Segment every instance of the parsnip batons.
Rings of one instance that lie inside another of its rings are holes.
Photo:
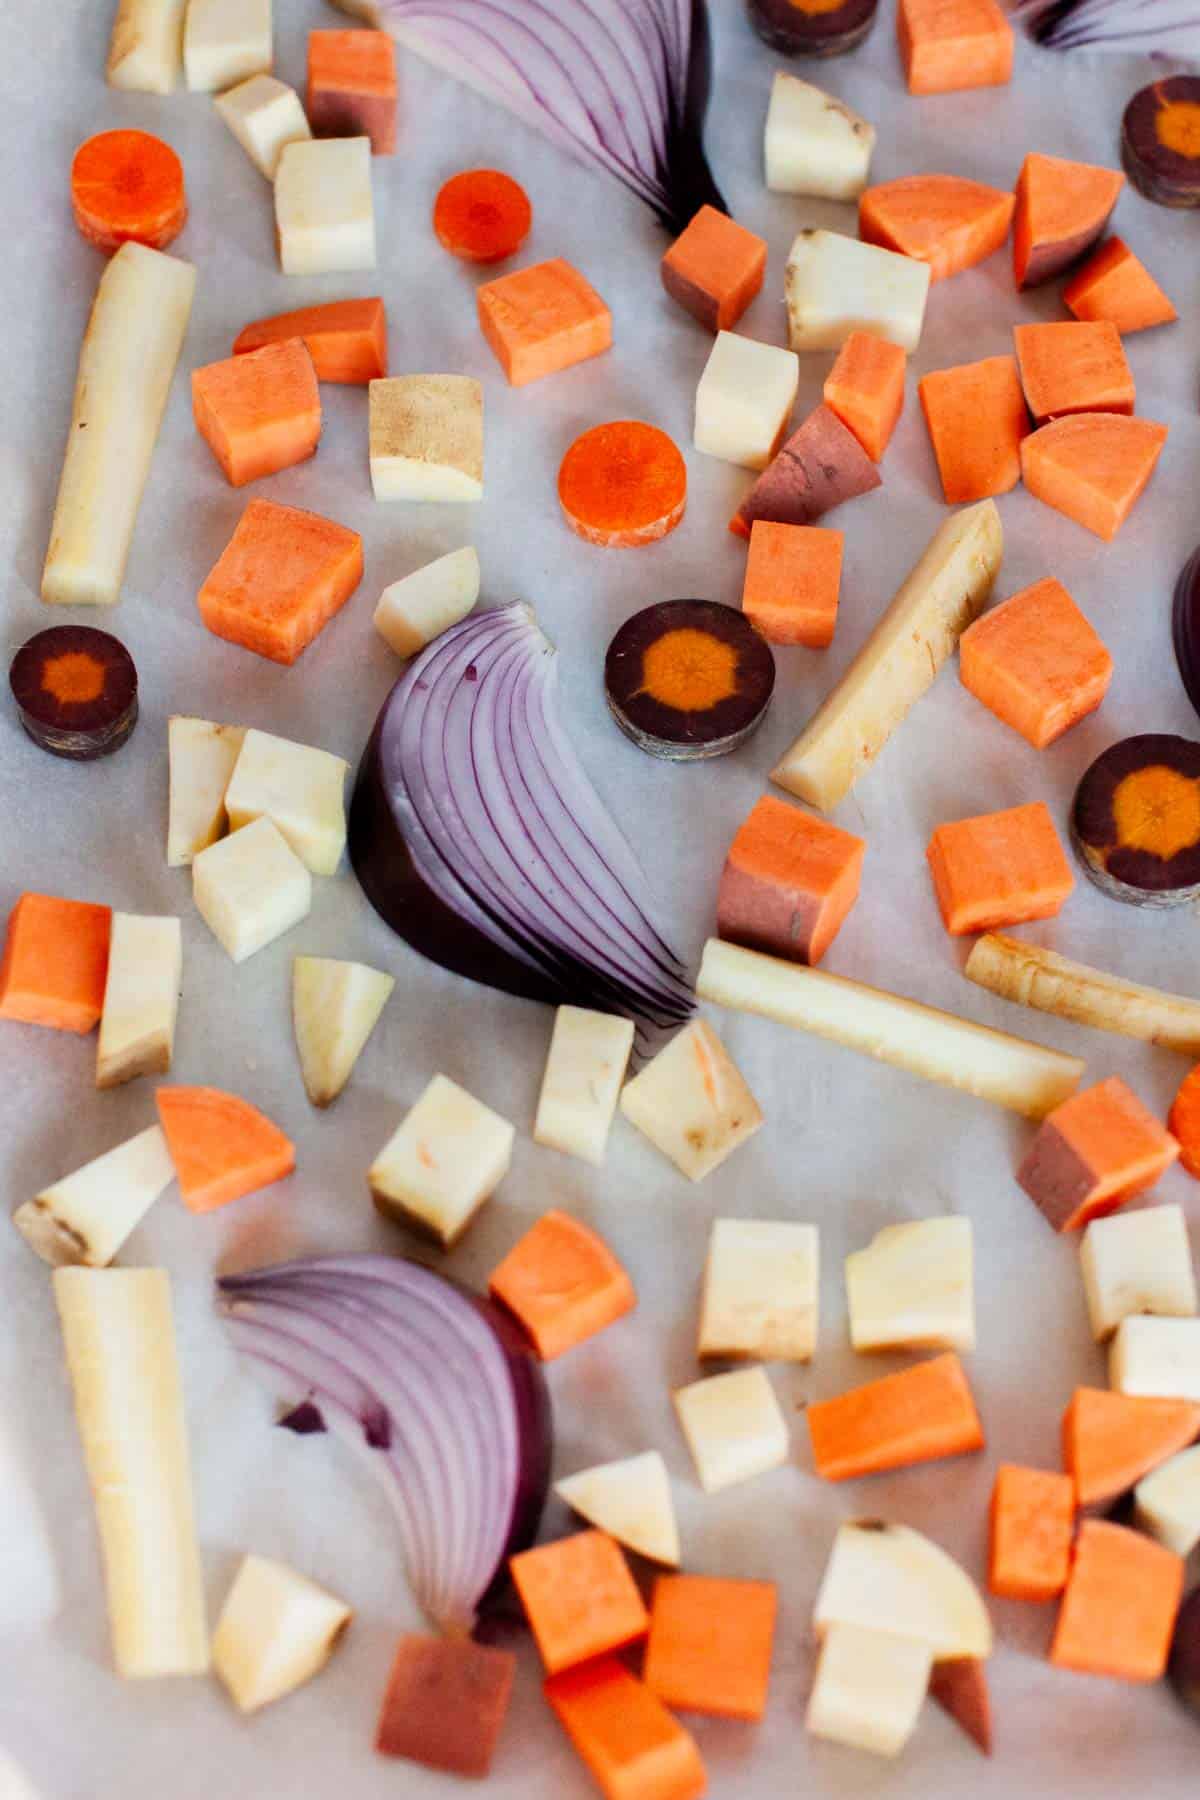
[[[187,0],[118,0],[110,41],[106,70],[107,83],[114,88],[162,95],[171,93],[176,87],[182,67],[182,41]]]
[[[240,963],[304,919],[311,909],[312,877],[271,820],[262,817],[201,852],[193,862],[193,896],[203,919],[234,962]]]
[[[343,1091],[356,1063],[379,1018],[395,984],[394,977],[355,962],[300,956],[293,963],[293,1023],[303,1079],[310,1100],[318,1107],[326,1107]]]
[[[564,1005],[557,1010],[532,1136],[537,1143],[577,1157],[595,1166],[603,1166],[608,1136],[634,1040],[634,1025],[629,1019]]]
[[[376,241],[371,179],[371,147],[369,138],[293,141],[283,146],[275,171],[275,208],[281,268],[285,274],[300,275],[372,269],[376,266]]]
[[[398,656],[409,657],[469,614],[478,599],[481,578],[478,553],[469,545],[439,558],[385,588],[372,618],[376,629]]]
[[[258,819],[268,817],[311,872],[327,876],[336,870],[346,843],[344,788],[349,765],[341,757],[251,728],[247,731],[223,800],[233,833]]]
[[[919,345],[931,274],[929,264],[822,229],[805,229],[793,241],[785,272],[785,293],[788,313],[790,346],[795,352],[839,348],[853,331],[864,330],[888,340],[911,354]]]
[[[766,185],[770,191],[803,194],[838,200],[856,200],[866,186],[876,135],[874,128],[839,100],[782,69],[774,75],[765,128],[764,147]]]
[[[78,1264],[104,1268],[174,1177],[174,1167],[161,1129],[156,1124],[44,1189],[15,1210],[12,1221],[34,1251],[45,1261],[55,1266]]]
[[[269,75],[257,74],[216,97],[214,106],[236,140],[264,176],[273,182],[283,149],[290,143],[310,139],[311,133],[300,98],[293,89]]]
[[[118,912],[113,914],[107,979],[97,1047],[96,1084],[100,1089],[116,1086],[145,1074],[163,1074],[170,1070],[182,977],[182,932],[179,918],[138,916]]]
[[[713,1030],[704,1020],[695,1020],[682,1030],[626,1085],[619,1098],[622,1114],[691,1181],[701,1181],[762,1125],[764,1118],[749,1088]]]
[[[350,1607],[281,1563],[252,1554],[244,1557],[226,1599],[213,1636],[212,1649],[213,1667],[241,1712],[252,1712],[286,1695],[313,1678],[323,1668],[353,1617]]]
[[[245,737],[244,727],[219,724],[184,716],[173,716],[168,725],[169,803],[166,861],[170,867],[189,866],[196,855],[223,836],[229,827],[224,798]]]
[[[706,1493],[714,1493],[786,1463],[789,1449],[787,1423],[765,1370],[757,1366],[705,1378],[675,1391],[673,1399],[679,1422],[693,1457],[700,1485]]]
[[[1200,1000],[1143,986],[1074,961],[1042,947],[996,932],[980,937],[971,950],[964,971],[968,979],[1010,1001],[1084,1025],[1157,1044],[1200,1059]]]
[[[509,1170],[515,1136],[512,1125],[440,1073],[434,1077],[371,1167],[367,1178],[378,1211],[433,1235],[446,1249],[455,1243]]]
[[[272,28],[272,0],[188,0],[183,43],[184,66],[188,89],[212,93],[224,90],[256,74],[270,71],[273,59]]]

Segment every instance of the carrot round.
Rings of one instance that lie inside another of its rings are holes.
[[[85,141],[76,152],[71,170],[71,196],[76,224],[85,239],[109,254],[129,240],[162,250],[178,236],[188,215],[182,162],[168,144],[149,134],[128,128],[103,132]]]
[[[666,536],[682,519],[686,503],[687,475],[683,457],[667,433],[640,421],[620,420],[594,427],[574,441],[563,460],[558,477],[558,496],[570,527],[588,541],[606,547],[638,547]]]
[[[433,227],[442,246],[465,261],[490,263],[509,257],[519,249],[527,237],[532,224],[532,209],[526,192],[512,177],[493,169],[467,170],[449,179],[438,192],[433,211]]]

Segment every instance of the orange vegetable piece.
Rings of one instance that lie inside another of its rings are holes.
[[[900,347],[867,331],[853,331],[843,342],[823,389],[823,401],[857,439],[868,456],[877,463],[883,456],[904,405],[906,355]]]
[[[337,29],[309,31],[306,113],[315,137],[369,137],[374,155],[392,155],[396,146],[397,83],[394,40],[383,30]]]
[[[1085,1508],[1108,1503],[1132,1489],[1144,1476],[1200,1437],[1200,1405],[1186,1400],[1125,1395],[1108,1390],[1083,1387],[1077,1388],[1062,1420],[1063,1465],[1074,1481],[1078,1506]]]
[[[1176,1095],[1168,1117],[1168,1128],[1179,1144],[1181,1166],[1192,1176],[1200,1180],[1200,1064],[1197,1064],[1183,1081]]]
[[[606,1658],[552,1677],[544,1685],[544,1694],[606,1800],[698,1800],[707,1787],[706,1774],[696,1743],[660,1701],[615,1658]]]
[[[489,1290],[523,1325],[543,1361],[551,1360],[609,1326],[634,1308],[637,1296],[629,1276],[601,1239],[583,1224],[555,1208],[543,1216],[504,1258],[490,1277]]]
[[[719,935],[727,941],[810,965],[818,963],[832,942],[858,896],[866,841],[773,796],[763,795],[735,834],[723,869],[717,903]]]
[[[1135,1682],[1153,1682],[1164,1676],[1183,1588],[1185,1567],[1183,1558],[1137,1531],[1102,1520],[1084,1520],[1079,1529],[1069,1578],[1059,1615],[1049,1660],[1058,1667]]]
[[[1013,233],[1014,276],[1018,289],[1050,281],[1084,256],[1103,234],[1126,178],[1120,171],[1032,152],[1025,159],[1017,181]]]
[[[831,509],[882,485],[880,475],[860,442],[828,404],[819,404],[784,442],[769,465],[759,475],[727,528],[735,535],[748,539],[754,521],[761,519],[793,524],[810,524]]]
[[[157,1089],[156,1100],[161,1125],[176,1172],[183,1201],[196,1214],[211,1211],[283,1178],[295,1169],[295,1147],[273,1122],[248,1102],[234,1095],[207,1087],[168,1086]]]
[[[1172,302],[1142,263],[1119,236],[1110,236],[1063,288],[1063,302],[1079,321],[1109,320],[1123,336],[1176,320],[1179,314]]]
[[[232,486],[239,486],[305,460],[316,452],[321,432],[322,416],[317,377],[310,353],[300,336],[196,369],[191,377],[194,420]]]
[[[1004,355],[929,373],[917,386],[945,497],[950,504],[976,501],[1010,491],[1021,478],[1020,444],[1031,428],[1014,358]]]
[[[1072,1096],[1047,1114],[1019,1170],[1017,1179],[1057,1231],[1081,1230],[1090,1220],[1115,1211],[1128,1199],[1152,1186],[1179,1155],[1179,1145],[1120,1078],[1112,1077]]]
[[[775,1585],[767,1582],[674,1575],[658,1577],[654,1588],[643,1673],[644,1684],[671,1709],[750,1720],[762,1719],[766,1706],[777,1604]]]
[[[909,90],[915,96],[1009,83],[1011,79],[1014,47],[1012,27],[996,0],[898,0],[897,35]]]
[[[1015,195],[958,176],[933,174],[903,177],[865,189],[859,200],[859,238],[927,263],[934,283],[978,264],[999,249],[1007,240],[1015,204]]]
[[[563,259],[553,259],[497,278],[478,287],[476,297],[479,322],[484,335],[512,386],[524,385],[605,352],[612,344],[612,323],[609,308],[581,274]]]
[[[1028,489],[1039,499],[1107,541],[1113,539],[1150,480],[1169,432],[1165,425],[1121,414],[1089,413],[1060,418],[1038,429],[1023,441],[1021,449],[1022,477]]]
[[[759,519],[753,521],[742,595],[742,610],[765,638],[772,643],[824,648],[832,641],[837,620],[844,533],[833,529],[788,524]]]
[[[1065,588],[1055,578],[1044,578],[983,614],[961,635],[959,664],[962,683],[986,707],[1038,749],[1042,749],[1099,706],[1109,688],[1113,670],[1112,656]]]
[[[937,1662],[930,1673],[929,1696],[950,1715],[984,1755],[991,1756],[993,1744],[992,1714],[985,1661],[963,1657]]]
[[[99,1021],[103,1007],[111,930],[110,907],[25,891],[20,895],[10,912],[0,967],[0,1018],[83,1034],[91,1032]]]
[[[998,1597],[1039,1602],[1060,1595],[1067,1581],[1074,1528],[1076,1499],[1074,1481],[1069,1475],[1003,1463],[997,1471],[990,1508],[989,1589]]]
[[[378,1721],[375,1746],[379,1754],[404,1758],[430,1768],[466,1777],[483,1778],[490,1772],[496,1745],[508,1710],[516,1667],[513,1652],[477,1643],[465,1636],[431,1637],[412,1634],[400,1639]]]
[[[103,252],[112,253],[129,240],[162,250],[178,236],[186,221],[188,212],[182,164],[172,148],[155,136],[135,129],[117,129],[95,135],[78,147],[72,163],[70,186],[75,221],[82,235]]]
[[[1110,321],[1027,323],[1014,327],[1014,340],[1026,399],[1038,425],[1060,416],[1086,412],[1132,414],[1135,403],[1135,384],[1116,328]]]
[[[527,239],[532,223],[532,208],[524,188],[510,176],[498,170],[482,168],[463,171],[444,182],[436,197],[433,212],[433,228],[441,246],[465,261],[490,264],[513,255]]]
[[[292,664],[347,601],[361,579],[363,568],[362,545],[358,533],[318,515],[261,498],[250,501],[227,547],[200,590],[198,605],[204,624],[213,634],[279,663]]]
[[[678,525],[686,508],[687,476],[685,461],[670,436],[656,427],[636,420],[619,420],[593,427],[575,440],[563,458],[558,477],[558,496],[569,526],[587,541],[608,548],[640,547],[664,537]]]
[[[249,353],[286,339],[303,339],[319,381],[340,384],[363,385],[388,375],[387,322],[383,299],[377,297],[327,303],[298,309],[248,324],[239,334],[232,347],[234,357]]]
[[[552,1675],[644,1637],[649,1618],[623,1553],[614,1540],[598,1530],[589,1530],[524,1551],[510,1559],[510,1570],[548,1674]]]
[[[806,1410],[816,1470],[825,1480],[839,1481],[919,1464],[982,1449],[986,1441],[963,1366],[957,1355],[949,1351],[853,1389],[827,1401],[810,1403]]]
[[[762,287],[768,254],[766,241],[711,205],[703,205],[662,257],[660,268],[664,290],[712,332],[733,328]]]
[[[932,835],[926,852],[939,907],[947,930],[956,936],[1056,915],[1073,890],[1075,879],[1045,804],[1039,802],[943,824]]]

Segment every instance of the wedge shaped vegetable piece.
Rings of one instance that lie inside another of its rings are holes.
[[[242,1713],[251,1712],[285,1696],[313,1678],[323,1668],[353,1617],[350,1607],[282,1563],[249,1553],[240,1565],[221,1612],[212,1640],[213,1667]]]
[[[1075,1481],[1080,1507],[1099,1505],[1120,1497],[1160,1464],[1194,1442],[1200,1434],[1200,1406],[1185,1400],[1128,1395],[1082,1386],[1075,1391],[1062,1422],[1063,1466]]]
[[[666,1566],[677,1567],[680,1559],[679,1535],[671,1489],[664,1460],[658,1452],[652,1451],[588,1468],[555,1483],[555,1493],[583,1519],[634,1552]]]
[[[114,912],[112,919],[109,961],[97,1047],[96,1084],[100,1089],[120,1085],[141,1075],[166,1073],[171,1067],[178,1007],[182,983],[182,927],[178,917],[150,917]]]
[[[385,589],[372,617],[376,629],[398,656],[410,657],[469,614],[478,600],[481,580],[479,557],[474,547],[467,546],[432,561]]]
[[[1111,1343],[1109,1358],[1110,1385],[1116,1392],[1129,1396],[1150,1396],[1200,1402],[1200,1318],[1137,1316],[1126,1316],[1119,1325]]]
[[[326,1107],[343,1091],[395,985],[394,977],[358,963],[315,957],[295,957],[293,964],[293,1021],[302,1074],[309,1098],[315,1106]]]
[[[696,1019],[667,1044],[621,1091],[620,1106],[624,1116],[692,1181],[699,1181],[713,1170],[763,1124],[762,1114],[749,1089],[715,1032],[703,1021]]]
[[[170,867],[190,866],[196,854],[225,835],[229,825],[224,798],[245,737],[245,728],[176,715],[168,723],[169,801],[166,860]]]
[[[857,1624],[835,1624],[826,1631],[819,1653],[816,1675],[805,1722],[812,1735],[884,1756],[895,1756],[905,1747],[916,1727],[929,1685],[933,1656],[928,1644]]]
[[[1092,1220],[1085,1231],[1079,1252],[1092,1333],[1102,1343],[1131,1315],[1190,1317],[1200,1311],[1186,1221],[1181,1207],[1163,1204]]]
[[[106,1266],[174,1177],[174,1167],[161,1129],[156,1124],[46,1188],[14,1210],[13,1223],[37,1255],[54,1266],[77,1264],[98,1268]]]
[[[513,1126],[446,1076],[436,1074],[371,1166],[367,1178],[375,1205],[383,1215],[430,1234],[447,1249],[465,1232],[479,1208],[501,1183],[510,1166],[515,1135]]]
[[[785,1464],[789,1454],[788,1426],[765,1369],[756,1366],[702,1379],[675,1391],[672,1400],[694,1461],[700,1485],[706,1493],[714,1493]]]
[[[107,85],[121,90],[163,94],[170,94],[177,85],[182,69],[182,41],[187,0],[118,0],[110,41],[106,67]]]
[[[957,1658],[936,1663],[930,1677],[929,1697],[945,1711],[985,1755],[991,1756],[993,1743],[992,1711],[985,1663],[975,1658]]]
[[[817,1344],[819,1304],[819,1239],[816,1225],[792,1222],[720,1218],[713,1221],[704,1279],[698,1347],[699,1357],[809,1362]]]
[[[960,1216],[945,1216],[884,1227],[866,1248],[847,1257],[845,1267],[851,1340],[857,1352],[891,1349],[948,1349],[970,1351],[975,1345],[973,1234],[970,1220]]]
[[[1049,1660],[1057,1666],[1133,1682],[1156,1682],[1166,1671],[1174,1625],[1183,1594],[1184,1566],[1182,1558],[1139,1533],[1109,1521],[1089,1519],[1082,1522],[1075,1543],[1071,1571],[1059,1614]]]
[[[1151,479],[1169,431],[1167,426],[1144,418],[1101,412],[1068,415],[1040,427],[1021,442],[1022,476],[1027,489],[1039,499],[1104,540],[1112,541]]]
[[[160,1120],[186,1207],[195,1212],[209,1212],[288,1175],[295,1167],[295,1147],[263,1113],[242,1098],[212,1088],[173,1086],[158,1089],[156,1097]]]
[[[310,139],[311,133],[302,103],[294,89],[266,74],[256,74],[216,97],[214,106],[236,140],[267,180],[273,181],[283,149],[288,143]]]
[[[912,353],[920,341],[931,274],[929,264],[824,229],[805,229],[795,238],[786,264],[785,287],[791,349],[795,351],[837,349],[854,330],[867,330]]]
[[[613,1015],[564,1005],[557,1010],[533,1131],[534,1142],[577,1157],[595,1166],[603,1166],[609,1132],[634,1041],[634,1022]]]
[[[263,816],[197,854],[193,862],[193,896],[202,918],[234,962],[239,964],[303,920],[311,910],[312,880],[304,862],[296,855],[271,819]]]
[[[1148,1532],[1162,1544],[1184,1557],[1188,1557],[1200,1541],[1200,1446],[1195,1446],[1176,1455],[1145,1477],[1135,1488],[1135,1520],[1140,1529]]]
[[[907,1526],[873,1521],[848,1522],[839,1528],[815,1607],[814,1622],[819,1637],[836,1625],[849,1625],[892,1634],[926,1645],[936,1661],[967,1657],[986,1660],[993,1648],[993,1629],[980,1591],[953,1558],[923,1534]]]
[[[1143,986],[1073,960],[1045,948],[997,932],[982,936],[974,945],[963,971],[968,979],[1010,1001],[1078,1023],[1167,1047],[1200,1058],[1200,1000]]]
[[[1006,242],[1015,203],[1013,194],[953,175],[911,175],[873,186],[860,196],[859,226],[862,239],[928,263],[934,283],[983,261]]]
[[[311,872],[328,876],[336,870],[346,843],[345,780],[349,765],[343,758],[251,728],[247,732],[224,799],[232,832],[261,818],[269,818]]]
[[[839,99],[783,70],[777,70],[773,79],[764,136],[766,184],[770,191],[803,194],[839,200],[855,199],[866,185],[876,134],[874,128]]]

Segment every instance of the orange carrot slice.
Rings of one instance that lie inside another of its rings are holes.
[[[946,1353],[858,1387],[826,1401],[810,1404],[806,1411],[817,1473],[826,1480],[839,1481],[983,1449],[983,1432],[962,1364],[955,1353]]]
[[[1142,1477],[1200,1437],[1200,1405],[1186,1400],[1124,1395],[1107,1390],[1078,1387],[1062,1419],[1063,1465],[1074,1481],[1078,1506],[1087,1507],[1112,1501],[1133,1488]]]
[[[589,542],[605,547],[640,547],[664,537],[678,525],[685,511],[687,486],[686,464],[676,445],[664,431],[639,421],[621,420],[594,427],[575,440],[560,465],[558,495],[570,527]]]
[[[1164,1674],[1184,1582],[1184,1561],[1180,1556],[1127,1527],[1101,1520],[1087,1520],[1080,1526],[1071,1570],[1049,1658],[1057,1666],[1134,1682],[1154,1682]]]
[[[543,1360],[551,1360],[612,1324],[634,1307],[637,1298],[628,1274],[599,1237],[582,1224],[559,1210],[550,1210],[518,1242],[489,1278],[489,1292],[520,1320]]]
[[[859,231],[861,239],[929,264],[934,283],[981,262],[1001,247],[1007,239],[1015,203],[1014,194],[956,176],[932,174],[903,177],[866,189],[859,199]]]
[[[86,1035],[98,1023],[103,1008],[111,928],[110,907],[28,892],[21,894],[10,913],[0,968],[0,1017]]]
[[[997,1596],[1030,1601],[1048,1600],[1061,1593],[1067,1582],[1075,1515],[1075,1487],[1070,1475],[1007,1464],[998,1469],[992,1495],[990,1517],[989,1589]]]
[[[1063,289],[1063,302],[1079,321],[1108,320],[1124,335],[1177,320],[1179,313],[1165,292],[1119,236],[1109,237]]]
[[[443,247],[463,260],[487,264],[512,256],[527,239],[532,223],[532,207],[523,186],[502,171],[481,168],[462,172],[450,178],[438,191],[433,210],[433,229]]]
[[[183,168],[174,150],[160,139],[135,129],[118,129],[96,135],[81,144],[73,159],[70,184],[76,226],[88,241],[109,254],[130,240],[161,250],[176,238],[188,218]]]
[[[612,1538],[594,1529],[540,1545],[510,1559],[510,1570],[547,1672],[552,1675],[644,1637],[649,1618],[623,1553]]]
[[[233,344],[232,355],[239,356],[291,338],[302,338],[308,350],[319,382],[366,386],[372,379],[385,378],[388,372],[386,311],[382,298],[374,297],[305,307],[251,323],[244,327]]]
[[[198,1213],[211,1211],[282,1178],[295,1168],[295,1148],[289,1139],[263,1114],[243,1099],[216,1089],[180,1086],[159,1088],[156,1095],[159,1117],[186,1207]]]

